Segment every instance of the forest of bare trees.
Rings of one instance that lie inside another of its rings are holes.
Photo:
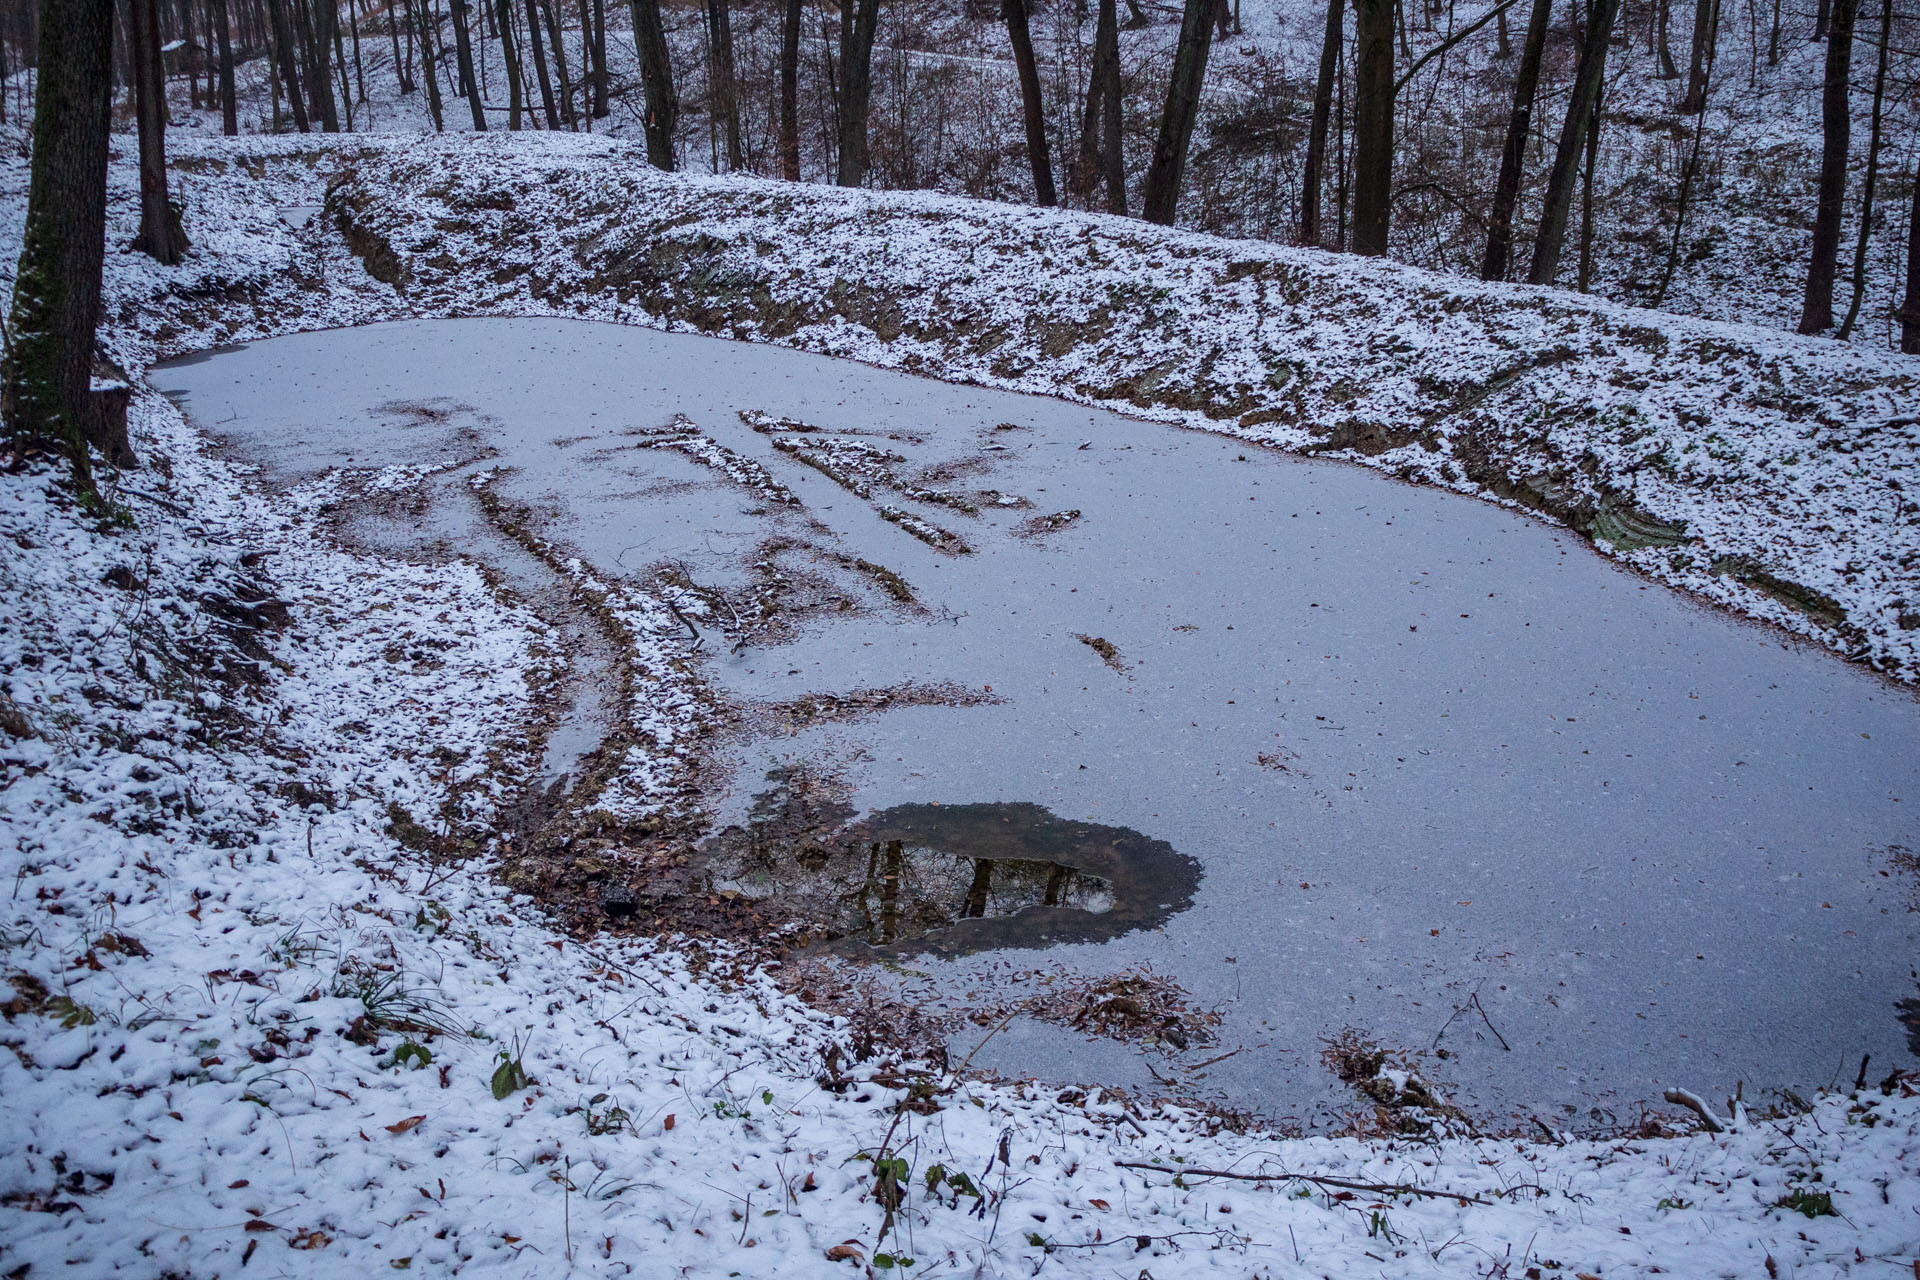
[[[1412,262],[1464,275],[1564,285],[1632,302],[1920,348],[1920,285],[1913,280],[1920,14],[1892,0],[1744,0],[1480,0],[1307,0],[1257,8],[1226,0],[951,0],[921,7],[885,0],[231,0],[121,0],[112,32],[116,113],[138,126],[145,179],[142,245],[166,261],[185,251],[190,229],[165,194],[164,125],[280,132],[415,129],[611,131],[642,138],[654,166],[1057,203]],[[0,109],[17,116],[28,107],[41,21],[36,0],[0,3]]]

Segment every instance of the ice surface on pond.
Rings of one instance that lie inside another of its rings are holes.
[[[974,706],[902,705],[853,718],[761,719],[727,749],[737,782],[715,817],[740,821],[769,770],[808,766],[842,778],[856,807],[1022,802],[1163,841],[1204,869],[1192,906],[1153,930],[1046,951],[914,961],[930,991],[951,992],[1007,966],[1106,973],[1146,961],[1225,1013],[1219,1050],[1246,1047],[1199,1078],[1156,1058],[1159,1073],[1269,1114],[1299,1111],[1327,1095],[1319,1039],[1351,1025],[1404,1049],[1449,1051],[1423,1068],[1456,1095],[1486,1108],[1608,1107],[1624,1119],[1661,1089],[1822,1084],[1870,1051],[1878,1064],[1910,1061],[1893,1002],[1910,994],[1920,929],[1886,851],[1920,843],[1920,722],[1912,697],[1820,653],[1698,606],[1599,559],[1577,537],[1481,502],[1053,401],[938,383],[786,350],[567,320],[413,322],[277,339],[157,373],[199,423],[281,484],[331,468],[467,462],[497,450],[495,488],[603,574],[688,583],[727,605],[697,616],[712,633],[739,599],[791,604],[789,630],[735,650],[709,636],[703,674],[736,704],[761,708],[918,682],[992,693]],[[1007,1071],[1153,1084],[1137,1053],[1036,1024],[1015,1024],[974,1059]]]

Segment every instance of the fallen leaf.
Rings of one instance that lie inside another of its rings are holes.
[[[259,1218],[255,1218],[248,1221],[243,1229],[248,1232],[267,1232],[277,1230],[274,1224]]]
[[[1091,1198],[1088,1203],[1092,1206],[1103,1211],[1110,1211],[1110,1204],[1106,1200],[1095,1198]]]
[[[389,1133],[398,1135],[406,1133],[417,1127],[426,1119],[426,1115],[414,1115],[385,1127]]]
[[[238,1189],[243,1188],[249,1185],[249,1180],[243,1178],[230,1183],[228,1189]]]
[[[856,1247],[851,1241],[828,1249],[825,1254],[826,1260],[837,1261],[849,1260],[859,1263],[864,1263],[865,1259],[862,1251]]]
[[[663,1130],[670,1131],[675,1127],[675,1115],[670,1113],[665,1118],[663,1122]]]

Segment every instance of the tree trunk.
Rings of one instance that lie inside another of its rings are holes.
[[[1883,0],[1880,45],[1877,57],[1870,121],[1870,130],[1858,233],[1853,257],[1850,302],[1838,335],[1843,342],[1849,339],[1859,314],[1862,303],[1879,163],[1883,139],[1883,111],[1891,42],[1891,26],[1894,16],[1892,0]]]
[[[443,99],[436,67],[437,14],[433,6],[435,0],[407,0],[419,4],[420,66],[425,85],[430,116],[436,133],[444,131]]]
[[[1813,42],[1819,42],[1826,39],[1829,31],[1831,8],[1830,0],[1817,0],[1814,30],[1811,38]]]
[[[803,0],[784,0],[779,71],[780,87],[778,138],[780,172],[783,179],[796,182],[800,180],[798,109],[798,74],[800,37],[803,18]]]
[[[559,20],[556,0],[529,0],[537,4],[547,28],[554,71],[558,81],[559,120],[571,130],[577,128],[577,118],[564,42],[564,30]],[[529,13],[529,23],[533,22],[533,14]]]
[[[871,91],[871,53],[877,26],[879,0],[843,0],[842,45],[840,64],[840,97],[838,186],[857,187],[864,182],[868,166],[867,123]]]
[[[87,443],[106,443],[91,381],[104,255],[107,166],[112,88],[112,0],[40,0],[36,90],[25,231],[13,295],[10,336],[0,374],[0,410],[15,452],[49,449],[67,454],[78,490],[89,497],[93,492]]]
[[[1920,355],[1920,166],[1916,166],[1913,178],[1907,245],[1904,295],[1902,305],[1896,315],[1901,327],[1900,350],[1905,354]]]
[[[223,133],[227,136],[238,136],[236,90],[227,0],[211,0],[214,10],[219,59],[219,82]]]
[[[331,9],[333,0],[314,0],[312,12],[305,0],[294,0],[296,25],[307,54],[307,79],[310,118],[319,120],[323,132],[336,133],[340,132],[340,123],[331,82],[331,63],[330,34],[325,16]]]
[[[606,39],[605,0],[591,0],[593,24],[593,39],[592,44],[594,73],[593,118],[606,118],[610,112],[610,80],[607,68]]]
[[[1301,198],[1300,244],[1316,247],[1320,243],[1321,204],[1327,135],[1344,34],[1344,0],[1328,0],[1324,35],[1314,95]]]
[[[451,18],[455,33],[456,55],[459,83],[467,98],[475,131],[486,131],[487,127],[478,81],[475,76],[467,12],[467,0],[450,0]]]
[[[1162,225],[1173,224],[1188,149],[1197,115],[1213,27],[1213,0],[1186,0],[1170,83],[1156,143],[1145,180],[1143,195],[1143,215],[1147,221]]]
[[[548,129],[557,131],[561,126],[540,28],[541,22],[537,0],[526,0],[525,13],[527,24],[527,52],[534,64],[541,97],[543,115]]]
[[[1694,114],[1704,109],[1707,79],[1707,66],[1713,55],[1717,40],[1720,11],[1719,0],[1697,0],[1692,37],[1687,91],[1679,107],[1680,114]]]
[[[662,170],[671,171],[675,168],[673,139],[679,113],[679,102],[674,89],[669,49],[663,28],[659,0],[630,0],[636,48],[641,66],[646,104],[645,129],[649,163]]]
[[[1104,50],[1098,57],[1098,69],[1105,81],[1102,97],[1102,134],[1101,157],[1104,165],[1108,212],[1120,216],[1128,215],[1127,188],[1123,138],[1123,103],[1116,16],[1112,0],[1101,0],[1106,17],[1104,46],[1099,45],[1098,28],[1096,34],[1097,47]]]
[[[1657,0],[1656,7],[1657,41],[1657,62],[1656,78],[1666,80],[1678,78],[1679,73],[1672,54],[1670,34],[1671,0]]]
[[[1511,262],[1513,216],[1524,171],[1525,156],[1547,29],[1550,24],[1552,0],[1534,0],[1515,85],[1514,105],[1510,114],[1500,169],[1489,217],[1488,237],[1480,278],[1490,281],[1505,281]]]
[[[509,131],[520,131],[523,106],[523,72],[512,28],[512,11],[511,0],[498,0],[498,8],[495,19],[498,37],[501,45],[509,95]]]
[[[1849,80],[1852,37],[1858,0],[1832,0],[1822,99],[1823,148],[1811,250],[1802,312],[1797,330],[1802,334],[1821,333],[1833,326],[1832,300],[1846,184],[1850,128]]]
[[[132,246],[164,264],[173,265],[183,257],[188,244],[169,199],[165,147],[167,107],[155,0],[129,0],[129,52],[135,92],[139,152],[141,229]]]
[[[1393,0],[1356,0],[1355,168],[1353,249],[1357,254],[1384,256],[1389,247],[1394,105]]]
[[[1574,184],[1591,118],[1600,94],[1609,39],[1620,0],[1596,0],[1589,15],[1570,104],[1559,138],[1546,192],[1539,231],[1528,279],[1531,284],[1550,285],[1555,281],[1563,249]]]
[[[387,15],[393,58],[400,96],[404,97],[415,90],[411,72],[413,37],[413,22],[411,5],[404,0],[389,0]],[[406,30],[406,49],[403,54],[401,37],[403,25]],[[406,13],[403,23],[401,15],[403,5]]]
[[[1022,99],[1028,155],[1034,179],[1036,203],[1044,207],[1054,207],[1058,202],[1050,160],[1040,82],[1029,30],[1027,0],[1001,0],[1002,16],[1007,28],[1014,55]]]
[[[1115,0],[1101,0],[1084,112],[1079,153],[1073,168],[1072,185],[1077,196],[1090,197],[1095,187],[1106,182],[1108,212],[1126,214],[1124,164],[1120,141],[1121,105],[1118,58],[1117,11]]]
[[[1782,23],[1782,0],[1773,0],[1773,4],[1767,54],[1767,64],[1771,67],[1778,65]]]
[[[303,102],[303,89],[297,73],[291,28],[286,10],[287,0],[266,0],[271,24],[279,82],[288,102],[290,113],[297,131],[303,133],[310,132],[310,124]]]
[[[1582,184],[1582,213],[1576,281],[1577,292],[1588,293],[1592,282],[1594,230],[1594,190],[1604,94],[1604,86],[1601,95],[1596,97],[1585,142],[1585,166]]]
[[[731,16],[729,0],[707,0],[706,8],[709,31],[710,78],[714,112],[722,125],[727,147],[728,171],[739,171],[745,167],[741,130]]]

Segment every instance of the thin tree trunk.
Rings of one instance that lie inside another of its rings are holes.
[[[573,97],[573,90],[564,44],[564,30],[559,20],[556,0],[536,0],[547,30],[554,71],[558,81],[559,120],[571,130],[577,129],[577,117]]]
[[[512,27],[512,0],[498,0],[498,10],[496,15],[497,33],[502,49],[509,94],[509,131],[520,131],[524,104],[523,83],[523,71]]]
[[[1858,0],[1832,0],[1822,100],[1823,148],[1811,249],[1802,312],[1797,331],[1803,334],[1821,333],[1833,326],[1832,305],[1836,263],[1846,185],[1850,127],[1849,81],[1852,38]]]
[[[406,16],[404,22],[400,15],[405,0],[388,0],[387,22],[392,48],[392,54],[400,96],[404,97],[413,91],[411,66],[413,38],[411,9],[410,4],[405,4]],[[402,47],[402,26],[406,28],[406,52]]]
[[[593,22],[593,55],[594,75],[593,118],[606,118],[610,112],[610,80],[607,66],[605,0],[590,0]]]
[[[1561,130],[1547,188],[1539,231],[1528,279],[1534,285],[1551,285],[1556,278],[1570,212],[1574,182],[1581,159],[1584,140],[1601,88],[1611,30],[1620,0],[1596,0],[1588,20],[1568,113]]]
[[[1108,212],[1120,216],[1128,215],[1127,189],[1123,137],[1123,103],[1116,15],[1113,0],[1101,0],[1104,16],[1104,45],[1100,40],[1101,25],[1096,26],[1096,73],[1103,77],[1105,84],[1102,94],[1102,134],[1101,155],[1104,166]]]
[[[1481,271],[1482,280],[1505,281],[1510,267],[1512,247],[1512,220],[1524,171],[1526,147],[1531,133],[1531,119],[1547,31],[1550,24],[1552,0],[1534,0],[1516,79],[1514,99],[1504,143],[1502,160],[1489,217],[1488,238]]]
[[[1511,39],[1506,11],[1504,7],[1498,11],[1497,22],[1497,45],[1496,56],[1500,59],[1504,60],[1512,55]]]
[[[468,99],[474,131],[486,131],[487,127],[479,85],[475,77],[466,0],[450,0],[451,17],[455,32],[456,58],[459,82]]]
[[[1657,0],[1656,9],[1657,41],[1657,63],[1656,78],[1665,80],[1678,78],[1679,73],[1672,53],[1670,36],[1671,0]]]
[[[13,295],[10,332],[0,377],[0,410],[14,451],[53,449],[69,457],[76,487],[86,498],[94,494],[87,449],[90,437],[102,444],[102,418],[90,388],[104,256],[106,186],[112,88],[113,0],[40,0],[36,90],[25,231]]]
[[[1604,96],[1604,85],[1601,95],[1596,97],[1585,144],[1585,165],[1582,186],[1582,214],[1576,282],[1577,292],[1589,293],[1592,280],[1594,232],[1594,188]]]
[[[741,130],[731,16],[729,0],[707,0],[706,11],[709,33],[710,78],[714,112],[722,126],[727,148],[728,171],[739,171],[745,167]]]
[[[1704,109],[1708,64],[1716,47],[1720,12],[1719,0],[1696,0],[1687,91],[1679,107],[1680,114],[1694,114]]]
[[[331,53],[325,15],[333,0],[314,0],[313,9],[320,11],[317,17],[304,0],[294,0],[298,34],[307,52],[307,82],[310,118],[318,119],[324,132],[339,133],[340,123],[331,82]]]
[[[221,104],[223,133],[227,136],[238,136],[236,89],[227,0],[211,0],[214,12],[219,59],[219,93]]]
[[[799,130],[798,123],[798,73],[801,26],[803,19],[803,0],[784,0],[779,71],[780,81],[779,122],[779,158],[781,178],[796,182],[800,180]]]
[[[129,52],[135,92],[139,155],[141,228],[133,247],[168,265],[179,262],[188,246],[169,199],[165,145],[167,107],[155,0],[129,0]]]
[[[559,130],[560,122],[540,28],[540,18],[537,0],[526,0],[525,13],[527,24],[527,53],[534,64],[546,126],[550,130]]]
[[[1394,80],[1392,14],[1393,0],[1356,0],[1355,170],[1353,252],[1379,257],[1389,251],[1394,124]]]
[[[1767,54],[1767,64],[1771,67],[1778,65],[1782,24],[1782,0],[1773,0],[1771,23]]]
[[[289,0],[266,0],[271,24],[280,84],[285,94],[296,131],[303,133],[310,132],[310,125],[303,101],[303,89],[297,72],[291,29],[286,9]]]
[[[1901,327],[1900,350],[1905,354],[1920,355],[1920,166],[1916,166],[1913,179],[1907,242],[1904,300],[1896,315]]]
[[[1160,225],[1173,224],[1188,149],[1196,119],[1213,29],[1213,0],[1186,0],[1170,83],[1155,148],[1147,172],[1142,197],[1144,219]]]
[[[877,26],[879,0],[843,0],[842,45],[840,64],[840,97],[838,186],[855,187],[863,184],[868,166],[867,122],[871,90],[871,53]]]
[[[1002,14],[1013,50],[1021,92],[1028,154],[1034,180],[1036,203],[1044,207],[1054,207],[1058,202],[1050,160],[1040,82],[1032,45],[1028,21],[1027,0],[1001,0]]]
[[[1819,42],[1827,38],[1830,26],[1831,8],[1830,0],[1817,0],[1814,30],[1811,38],[1813,42]]]
[[[1842,341],[1849,339],[1861,309],[1879,163],[1883,139],[1883,111],[1891,42],[1891,25],[1894,17],[1893,0],[1883,0],[1880,45],[1877,58],[1870,121],[1870,131],[1858,232],[1853,259],[1850,302],[1838,335]]]
[[[646,104],[645,129],[649,162],[656,168],[671,172],[675,166],[673,139],[679,113],[679,102],[674,89],[669,49],[663,28],[659,0],[630,0],[636,48],[641,66]]]
[[[365,85],[364,68],[361,53],[359,28],[364,10],[360,6],[364,0],[347,0],[354,59],[357,98],[363,105],[367,101]]]
[[[1344,35],[1344,0],[1328,0],[1321,55],[1316,82],[1306,154],[1301,203],[1300,244],[1316,247],[1320,243],[1321,200],[1328,128]]]
[[[329,25],[332,31],[332,45],[337,73],[343,127],[350,132],[353,128],[353,105],[354,97],[347,73],[345,45],[341,34],[337,10],[333,7],[336,0],[319,0],[323,5],[331,10]],[[355,49],[357,55],[358,47],[356,34]],[[353,14],[349,0],[349,15]]]
[[[430,116],[436,133],[444,131],[443,101],[436,61],[437,14],[434,8],[434,0],[408,0],[409,5],[418,3],[420,42],[420,68],[425,84]]]

